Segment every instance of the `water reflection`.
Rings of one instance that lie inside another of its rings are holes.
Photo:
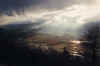
[[[33,36],[27,38],[29,39],[26,40],[28,43],[29,48],[32,50],[33,48],[37,48],[38,50],[38,48],[42,50],[43,52],[46,51],[45,53],[46,53],[52,50],[57,51],[59,53],[63,53],[65,49],[69,54],[69,55],[74,56],[81,56],[79,57],[83,56],[87,49],[88,48],[84,47],[83,43],[84,45],[84,42],[88,42],[87,41],[73,40],[63,37],[61,37],[55,36],[57,37],[46,35],[39,35],[37,36],[31,37]]]
[[[84,53],[86,48],[84,48],[81,41],[77,40],[71,40],[69,46],[68,45],[67,49],[70,55],[75,56],[82,56]]]

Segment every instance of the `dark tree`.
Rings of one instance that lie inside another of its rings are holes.
[[[84,36],[82,37],[87,41],[89,42],[85,43],[88,49],[87,52],[87,56],[88,56],[92,55],[92,60],[95,61],[96,60],[97,50],[98,49],[100,49],[100,23],[98,22],[92,22],[88,23],[84,26],[85,28],[83,31]],[[88,55],[88,54],[89,54],[90,55]]]

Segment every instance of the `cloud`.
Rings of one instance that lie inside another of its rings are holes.
[[[66,34],[66,33],[70,34],[70,33],[72,34],[73,32],[73,36],[75,34],[76,36],[77,29],[80,27],[78,26],[82,24],[81,21],[78,21],[80,17],[79,11],[80,13],[81,11],[77,8],[81,7],[80,8],[81,9],[82,6],[82,8],[83,10],[83,6],[75,5],[72,6],[68,8],[66,8],[59,10],[55,10],[51,11],[44,9],[45,10],[41,10],[41,12],[35,12],[37,13],[33,12],[25,12],[25,13],[20,15],[16,14],[16,12],[13,13],[13,16],[10,16],[4,15],[0,17],[2,18],[1,21],[2,22],[1,25],[9,24],[14,23],[18,22],[17,23],[22,21],[22,22],[26,21],[25,22],[27,21],[36,22],[40,22],[44,23],[36,27],[39,27],[43,29],[39,31],[40,33],[55,34],[61,36]],[[69,26],[72,25],[74,26]]]
[[[44,2],[46,0],[0,0],[0,13],[7,13],[12,11],[13,10],[20,11],[18,10],[23,10],[32,6],[33,5],[34,6]]]
[[[89,1],[89,4],[91,0],[4,0],[0,0],[0,12],[5,12],[9,11],[9,12],[13,10],[18,10],[16,11],[25,9],[30,8],[36,8],[36,9],[39,8],[52,9],[60,9],[65,7],[66,5],[66,7],[77,3],[85,3]],[[92,0],[93,1],[95,0]],[[35,10],[35,9],[34,9],[34,10]]]
[[[23,11],[20,12],[20,14],[18,14],[14,11],[12,14],[12,16],[8,16],[6,15],[0,16],[1,17],[0,20],[0,24],[3,25],[11,23],[22,22],[24,23],[24,21],[27,22],[25,21],[37,22],[41,22],[41,24],[35,28],[41,27],[39,28],[42,28],[42,30],[38,31],[41,33],[52,34],[61,36],[66,34],[70,34],[74,36],[78,36],[79,38],[79,34],[80,32],[78,31],[85,23],[90,22],[94,20],[95,20],[95,21],[100,19],[96,17],[98,16],[99,18],[100,14],[99,16],[100,12],[100,6],[99,8],[100,4],[99,6],[100,1],[99,0],[93,1],[95,0],[90,1],[90,0],[87,1],[85,0],[81,2],[81,0],[77,0],[73,1],[73,0],[72,1],[70,0],[64,1],[66,0],[62,0],[62,4],[60,5],[59,6],[58,1],[60,4],[61,0],[55,1],[57,0],[48,0],[43,2],[44,4],[41,3],[40,5],[38,3],[38,7],[39,6],[41,7],[36,9],[38,10],[30,9],[32,10],[28,9],[30,10],[26,9],[23,13]],[[64,8],[52,9],[55,8],[60,7],[60,6]],[[67,4],[66,6],[67,2],[66,4],[67,1],[70,5],[67,6]],[[66,3],[65,5],[64,6],[64,2]],[[49,5],[50,7],[50,8],[48,7]],[[51,6],[52,4],[52,8]],[[34,28],[33,26],[32,28]],[[55,3],[52,3],[53,2]],[[46,8],[47,7],[49,8]]]

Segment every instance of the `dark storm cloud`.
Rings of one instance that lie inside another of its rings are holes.
[[[8,12],[6,11],[16,10],[20,10],[20,9],[24,10],[26,8],[39,6],[41,8],[51,9],[54,8],[59,8],[57,9],[65,7],[65,5],[69,5],[74,3],[78,1],[78,0],[73,1],[75,0],[0,0],[0,12],[4,12],[2,11],[6,12],[4,11]]]
[[[34,6],[40,3],[41,2],[45,1],[43,0],[0,0],[0,12],[6,11],[10,10],[8,11],[12,10],[16,10],[26,8],[28,8],[28,6],[34,5]]]
[[[95,0],[90,0],[92,1],[88,0],[0,0],[0,12],[7,11],[16,10],[32,7],[30,6],[34,7],[38,6],[39,8],[43,8],[50,9],[54,8],[58,9],[63,8],[66,6],[67,6],[78,3],[85,3],[90,2]],[[34,8],[34,10],[35,10],[35,9]]]

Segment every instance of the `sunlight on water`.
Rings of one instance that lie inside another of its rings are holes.
[[[82,43],[82,42],[78,40],[71,40],[70,42],[72,43],[68,45],[70,46],[67,47],[67,51],[68,51],[70,55],[75,56],[82,56],[84,54],[85,50],[85,48],[83,48]]]
[[[87,49],[88,48],[84,47],[83,43],[84,45],[84,42],[88,42],[87,41],[73,40],[75,39],[72,40],[67,38],[61,37],[56,37],[52,36],[51,39],[49,35],[49,38],[46,34],[45,36],[41,35],[40,36],[38,35],[39,36],[28,38],[27,42],[28,40],[29,44],[28,44],[31,49],[36,48],[40,48],[41,50],[48,51],[44,53],[49,53],[47,52],[52,50],[52,49],[58,52],[59,53],[63,53],[64,51],[64,50],[68,52],[68,54],[72,56],[76,56],[83,57],[83,56],[85,53]]]

